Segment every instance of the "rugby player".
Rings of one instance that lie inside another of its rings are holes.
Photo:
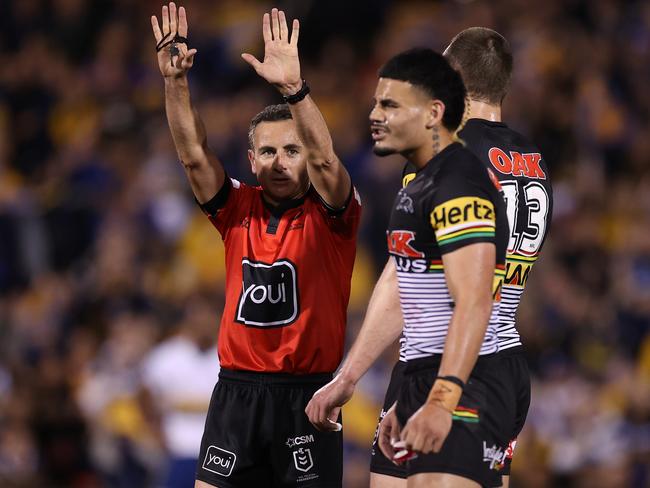
[[[154,15],[151,20],[158,51],[159,67],[164,78],[166,111],[174,143],[197,201],[222,236],[226,251],[226,299],[220,327],[218,348],[221,370],[210,404],[197,467],[196,487],[308,486],[313,488],[342,486],[342,432],[322,434],[311,425],[302,411],[315,391],[330,380],[342,357],[347,308],[361,206],[348,174],[335,153],[329,131],[302,78],[297,48],[299,24],[296,20],[290,33],[284,13],[275,9],[263,16],[264,58],[262,63],[249,54],[241,55],[264,79],[279,89],[287,104],[267,107],[251,120],[248,159],[260,186],[255,188],[228,177],[220,161],[208,148],[203,123],[191,104],[187,76],[197,51],[187,47],[187,12],[172,3],[162,8],[162,27]]]
[[[497,350],[496,319],[504,270],[508,230],[504,203],[496,186],[479,160],[453,138],[463,116],[465,92],[460,76],[441,55],[427,49],[415,49],[395,56],[382,67],[370,118],[375,152],[379,155],[401,153],[418,168],[417,177],[396,196],[388,231],[388,246],[391,259],[383,276],[397,276],[404,328],[406,368],[397,401],[386,414],[380,425],[379,446],[390,459],[396,454],[393,442],[400,439],[399,456],[410,450],[419,455],[407,463],[408,486],[499,486],[501,475],[483,461],[483,447],[503,444],[503,431],[509,429],[512,419],[501,415],[495,402],[501,395],[501,382],[493,365],[493,357]],[[313,414],[314,403],[307,407],[308,416],[321,428],[327,428],[322,410]]]
[[[495,454],[506,459],[502,470],[504,486],[508,486],[509,474],[517,436],[524,424],[530,401],[530,380],[520,338],[515,325],[516,311],[532,267],[546,238],[552,211],[552,192],[547,165],[536,147],[501,121],[501,104],[507,92],[513,64],[512,55],[507,41],[495,31],[484,28],[471,28],[463,31],[454,38],[443,54],[461,74],[468,92],[469,101],[468,120],[460,134],[466,145],[498,178],[503,189],[511,234],[508,249],[506,273],[498,319],[499,356],[503,359],[505,373],[511,377],[511,393],[514,397],[516,419],[508,445],[499,447]],[[347,401],[351,395],[355,384],[385,347],[398,337],[401,326],[401,317],[396,313],[394,304],[397,285],[393,275],[381,276],[359,336],[335,380],[315,396],[323,405],[323,409],[329,412]],[[376,487],[398,487],[407,484],[399,478],[406,478],[406,466],[395,466],[376,448],[376,438],[372,449],[371,471],[372,485]],[[403,350],[393,372],[380,419],[396,398],[405,365]],[[415,177],[415,167],[409,163],[404,171],[403,186]],[[386,301],[386,310],[382,310],[373,303]]]

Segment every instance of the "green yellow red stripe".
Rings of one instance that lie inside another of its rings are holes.
[[[474,409],[467,408],[459,406],[453,411],[452,415],[452,419],[466,422],[471,423],[479,423],[479,417],[478,410]]]

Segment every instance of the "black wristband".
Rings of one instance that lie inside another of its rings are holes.
[[[301,101],[310,93],[310,89],[306,81],[302,78],[302,85],[299,91],[292,95],[283,96],[285,103],[289,104],[293,104],[297,103]]]
[[[449,376],[437,376],[436,379],[440,379],[451,382],[459,386],[463,391],[465,387],[465,383],[459,378],[455,376],[447,375]]]

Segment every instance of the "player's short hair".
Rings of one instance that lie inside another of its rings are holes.
[[[266,107],[259,113],[252,118],[248,132],[248,140],[250,149],[254,149],[254,135],[257,125],[263,122],[273,122],[293,119],[288,104],[277,104],[275,105],[270,105]]]
[[[431,98],[442,101],[445,106],[442,122],[443,126],[451,131],[455,131],[461,123],[465,107],[465,88],[458,72],[454,70],[442,55],[428,48],[414,48],[398,54],[389,60],[379,69],[379,77],[388,78],[407,82],[425,91]]]
[[[507,92],[513,67],[513,57],[508,41],[496,31],[482,27],[472,27],[462,31],[454,37],[444,53],[452,66],[460,72],[469,95],[472,98],[492,104],[501,104]]]

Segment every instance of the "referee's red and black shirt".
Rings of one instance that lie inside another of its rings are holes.
[[[224,239],[226,265],[226,299],[220,328],[218,348],[221,366],[226,369],[300,374],[332,372],[338,367],[343,353],[347,308],[356,247],[356,238],[362,206],[354,188],[345,206],[339,210],[330,209],[313,188],[300,198],[272,206],[263,199],[261,187],[253,187],[227,177],[217,196],[201,207]]]

